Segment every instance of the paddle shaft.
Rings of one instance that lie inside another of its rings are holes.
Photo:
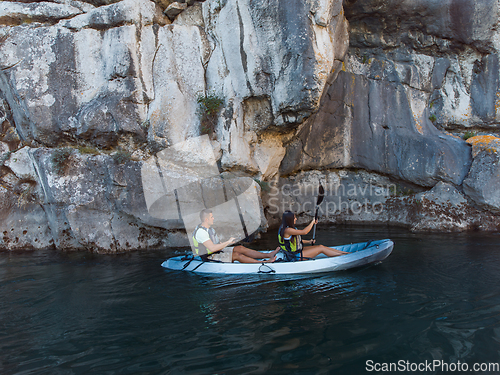
[[[315,222],[313,229],[313,241],[315,240],[316,228],[316,224]],[[316,212],[315,219],[316,220],[318,212],[318,208],[316,208]]]
[[[322,185],[320,183],[319,189],[317,202],[316,207],[315,217],[315,221],[319,218],[318,217],[319,206],[323,200],[324,196],[324,189]],[[312,240],[314,241],[315,240],[316,228],[316,223],[315,223],[313,229],[313,236]]]

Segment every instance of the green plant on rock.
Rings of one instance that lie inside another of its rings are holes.
[[[415,192],[413,189],[402,186],[398,184],[396,185],[391,185],[390,188],[390,195],[393,196],[400,197],[411,196],[415,194]]]
[[[205,95],[200,95],[197,99],[199,115],[200,115],[201,130],[201,134],[207,134],[210,136],[212,136],[215,130],[217,122],[218,115],[224,103],[223,98],[215,94],[209,94]]]
[[[389,195],[392,196],[396,196],[397,194],[397,187],[395,185],[391,185],[389,188]]]
[[[434,121],[435,123],[437,119],[436,115],[433,114],[429,116],[429,120],[434,123]]]
[[[85,154],[98,155],[101,153],[100,150],[94,147],[84,146],[78,146],[78,151],[79,149],[80,154]]]
[[[269,192],[271,188],[269,183],[265,181],[262,181],[256,178],[254,178],[254,181],[260,186],[261,190],[261,191],[268,192]]]
[[[131,155],[129,152],[123,151],[118,151],[111,155],[114,161],[118,164],[124,164],[130,161],[131,159]]]
[[[73,149],[69,147],[64,147],[66,148],[61,148],[54,151],[51,158],[52,165],[55,172],[60,175],[63,174],[65,170],[68,163],[69,159],[70,156],[73,151]]]
[[[473,131],[468,131],[463,135],[463,139],[466,140],[473,137],[477,135],[477,133]]]

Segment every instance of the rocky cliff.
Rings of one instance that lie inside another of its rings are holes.
[[[353,0],[217,0],[196,1],[144,0],[57,0],[44,2],[24,0],[0,2],[0,74],[1,228],[1,249],[41,248],[82,249],[105,252],[187,245],[182,218],[153,214],[149,193],[174,181],[204,176],[203,168],[180,171],[175,165],[192,165],[188,152],[177,160],[169,150],[207,133],[211,141],[197,144],[210,149],[219,173],[253,178],[261,200],[248,211],[264,213],[268,223],[274,223],[283,211],[292,207],[305,221],[310,216],[320,182],[328,192],[321,209],[323,219],[332,222],[372,222],[404,225],[416,230],[496,230],[500,224],[500,197],[498,187],[499,66],[498,1],[458,0],[437,1]],[[204,185],[204,205],[212,206],[209,183]]]

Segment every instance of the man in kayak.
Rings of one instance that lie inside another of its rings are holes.
[[[315,223],[317,225],[317,220],[313,219],[306,228],[299,230],[294,227],[297,219],[294,213],[290,211],[286,211],[282,217],[282,223],[278,232],[278,238],[281,250],[277,258],[287,261],[292,261],[299,260],[303,257],[309,258],[313,258],[320,254],[323,254],[332,257],[343,255],[348,253],[321,245],[314,245],[315,240],[302,240],[301,236],[309,233]],[[306,248],[303,248],[303,244],[308,244],[313,245]]]
[[[254,250],[246,248],[240,245],[233,247],[227,247],[236,241],[233,237],[226,241],[221,243],[215,231],[212,227],[214,220],[213,214],[211,210],[205,209],[200,212],[201,223],[196,227],[193,233],[192,237],[195,255],[200,255],[204,261],[211,260],[230,263],[236,261],[243,263],[252,263],[273,262],[276,254],[279,250],[279,248],[270,253],[264,253]],[[268,258],[267,260],[258,260]]]

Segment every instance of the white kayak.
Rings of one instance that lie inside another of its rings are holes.
[[[202,261],[200,257],[184,256],[179,256],[171,258],[163,262],[161,266],[169,269],[213,274],[256,274],[261,273],[284,274],[297,274],[318,273],[345,270],[381,261],[389,256],[395,244],[389,239],[379,240],[331,247],[342,251],[349,252],[349,254],[333,257],[328,257],[322,254],[314,258],[300,261],[290,262],[258,263],[226,263],[210,261],[206,262]]]

